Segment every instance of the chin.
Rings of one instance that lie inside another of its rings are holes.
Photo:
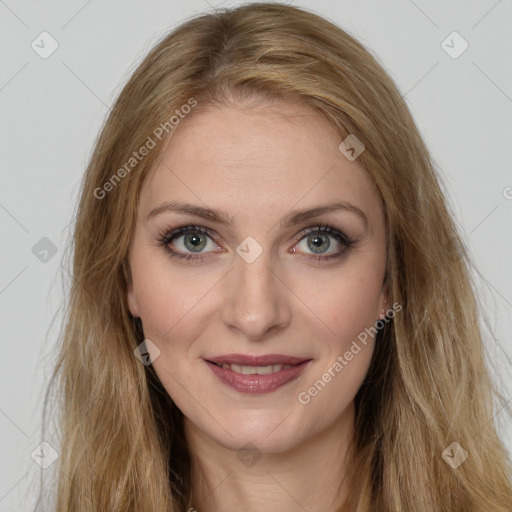
[[[304,434],[304,428],[294,424],[289,420],[293,413],[289,412],[264,410],[239,410],[234,414],[222,414],[223,421],[222,426],[216,425],[217,428],[212,429],[211,418],[203,418],[207,425],[196,425],[204,434],[213,439],[219,444],[230,450],[236,451],[253,449],[263,453],[281,453],[293,448],[302,441]]]

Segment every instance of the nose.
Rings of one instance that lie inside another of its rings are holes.
[[[275,332],[288,326],[291,320],[292,312],[290,307],[291,293],[284,283],[282,278],[276,274],[276,270],[271,268],[269,259],[264,251],[254,262],[248,263],[241,258],[236,258],[233,269],[228,275],[225,284],[225,294],[222,306],[222,319],[225,325],[232,329],[240,330],[246,338],[253,340],[262,340],[271,332]]]

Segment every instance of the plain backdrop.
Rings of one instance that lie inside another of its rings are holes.
[[[36,464],[40,433],[42,399],[54,356],[56,328],[50,329],[50,322],[63,298],[59,273],[66,274],[61,265],[77,198],[78,187],[101,123],[128,76],[145,54],[164,34],[189,16],[239,2],[158,0],[113,2],[96,0],[26,1],[0,0],[0,230],[0,324],[3,330],[0,363],[0,511],[31,511],[40,467]],[[506,0],[458,1],[389,0],[295,1],[294,5],[306,7],[338,24],[369,48],[395,80],[420,129],[441,174],[448,197],[474,261],[479,295],[489,322],[486,351],[494,375],[503,385],[504,398],[511,399],[512,310],[512,180],[510,151],[512,139],[511,2]],[[508,450],[512,450],[511,424],[502,408],[495,416]]]

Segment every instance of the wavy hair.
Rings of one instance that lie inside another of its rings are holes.
[[[254,3],[197,16],[183,23],[159,41],[136,68],[119,95],[97,139],[81,187],[70,257],[72,280],[65,304],[65,317],[58,340],[58,355],[46,396],[44,419],[51,404],[55,405],[60,442],[54,508],[55,512],[187,511],[191,499],[190,457],[183,433],[182,414],[165,391],[151,365],[145,367],[133,354],[144,338],[140,320],[132,317],[127,306],[127,286],[131,279],[127,256],[135,225],[139,191],[144,178],[161,156],[172,131],[123,177],[112,184],[113,176],[174,113],[193,98],[201,105],[229,103],[234,97],[271,99],[278,98],[312,107],[339,133],[340,142],[353,133],[366,145],[359,159],[377,187],[385,214],[387,245],[386,280],[394,300],[404,307],[379,334],[368,374],[356,397],[356,438],[350,453],[350,508],[357,512],[482,512],[508,512],[512,511],[511,464],[492,420],[501,395],[489,376],[479,321],[479,309],[468,253],[447,202],[435,164],[396,85],[372,53],[345,31],[311,12],[280,4]],[[455,470],[443,458],[441,453],[455,441],[468,453],[468,458]]]

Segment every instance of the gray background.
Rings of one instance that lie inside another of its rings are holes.
[[[0,0],[0,153],[1,157],[0,224],[2,241],[0,252],[0,323],[3,328],[0,368],[0,511],[31,510],[40,469],[30,455],[41,442],[40,427],[43,394],[53,359],[56,327],[49,327],[63,296],[59,276],[64,251],[77,198],[78,186],[95,138],[111,104],[136,64],[161,36],[189,15],[238,2],[158,0],[114,2],[88,1],[18,2]],[[292,4],[312,8],[355,36],[375,53],[399,86],[441,172],[446,190],[478,271],[476,286],[491,328],[486,351],[496,379],[503,382],[505,399],[511,399],[512,321],[512,277],[509,267],[512,257],[512,181],[510,147],[512,139],[512,74],[510,69],[512,5],[511,0],[453,1],[372,0],[356,1],[296,1]],[[512,445],[511,422],[501,409],[495,414],[510,452]],[[50,39],[39,35],[45,30],[57,41],[58,49],[45,60],[30,46],[34,40],[39,52],[50,50]],[[465,53],[453,58],[463,47],[452,35],[443,46],[452,45],[450,57],[441,43],[455,30],[470,44]]]

